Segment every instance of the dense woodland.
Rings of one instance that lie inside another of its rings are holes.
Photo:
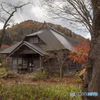
[[[6,34],[3,40],[3,44],[9,45],[9,46],[14,44],[22,40],[23,40],[23,39],[25,36],[26,35],[37,31],[41,29],[43,25],[43,23],[35,21],[29,20],[22,22],[19,24],[13,25],[12,27],[8,28],[7,27]],[[79,41],[86,39],[81,36],[76,34],[67,28],[65,27],[60,26],[62,25],[57,25],[50,23],[48,23],[49,25],[50,26],[61,32],[65,34],[65,36],[73,40],[78,41]],[[2,31],[1,29],[0,33],[0,35]]]

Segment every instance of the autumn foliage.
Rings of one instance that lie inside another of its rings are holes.
[[[86,68],[86,63],[88,60],[88,55],[90,46],[89,45],[87,42],[82,42],[78,44],[73,47],[73,49],[69,54],[68,58],[70,58],[70,60],[73,60],[73,63],[77,62],[83,65],[81,66]]]

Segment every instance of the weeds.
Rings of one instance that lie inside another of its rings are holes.
[[[0,68],[0,77],[3,78],[13,78],[17,77],[17,73],[12,72],[10,71],[6,71],[6,68]]]
[[[74,83],[82,83],[82,79],[78,76],[78,74],[75,75],[76,80],[72,81]]]
[[[3,78],[16,78],[18,76],[17,73],[16,73],[10,71],[6,72],[2,77]]]
[[[33,78],[33,80],[37,80],[41,79],[42,80],[46,80],[48,74],[46,70],[44,68],[41,72],[41,69],[37,69],[37,71],[38,72],[34,73],[35,78]]]
[[[76,79],[82,79],[78,76],[75,76]]]
[[[27,85],[23,84],[1,84],[0,82],[0,86],[2,87],[0,90],[0,97],[4,99],[1,100],[81,100],[81,97],[79,96],[74,96],[73,99],[70,95],[71,90],[72,91],[77,92],[81,92],[81,86],[76,86],[63,84],[59,85],[31,85],[25,84]]]
[[[66,79],[54,78],[50,78],[50,81],[53,82],[58,82],[63,81],[67,81],[67,79],[65,80]]]

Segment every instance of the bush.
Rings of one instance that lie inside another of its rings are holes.
[[[81,77],[80,79],[73,80],[72,83],[82,83]]]
[[[46,70],[44,68],[41,72],[41,69],[37,69],[37,71],[38,72],[34,73],[34,75],[37,80],[40,79],[42,79],[40,80],[46,79],[48,74]]]
[[[50,78],[50,81],[53,82],[58,82],[62,81],[66,81],[68,80],[57,78]]]
[[[10,83],[4,84],[0,82],[0,86],[2,87],[0,90],[0,96],[2,100],[81,100],[81,96],[77,96],[71,97],[70,94],[71,91],[77,92],[81,92],[81,88],[80,84],[79,86],[68,85],[64,84],[58,85],[37,85],[21,84],[8,84]]]
[[[0,77],[3,78],[13,78],[17,77],[17,73],[12,72],[10,71],[6,71],[6,68],[0,68]]]
[[[57,82],[54,78],[50,78],[50,81],[53,82]]]
[[[5,57],[1,57],[0,55],[0,68],[1,68],[5,67],[4,68],[8,65],[7,64]]]
[[[38,79],[35,77],[32,78],[33,81],[37,81]]]
[[[4,75],[6,73],[6,69],[4,68],[0,68],[0,76]]]
[[[0,68],[6,68],[7,66],[7,62],[3,62],[3,64],[2,62]]]
[[[82,79],[78,76],[75,76],[76,79]]]
[[[18,76],[17,73],[16,73],[9,71],[5,73],[2,77],[3,78],[14,78]]]

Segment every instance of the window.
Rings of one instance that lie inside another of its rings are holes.
[[[13,64],[17,64],[17,60],[15,59],[13,59]]]
[[[18,58],[18,64],[22,64],[22,59],[20,58]]]

